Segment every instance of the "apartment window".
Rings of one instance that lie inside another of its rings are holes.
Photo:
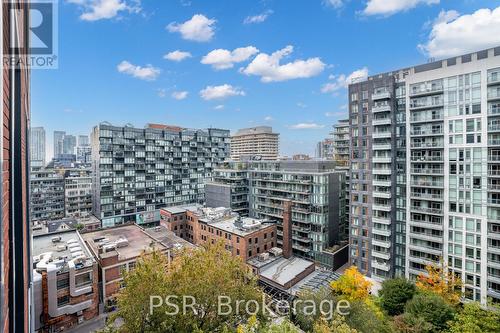
[[[69,295],[65,295],[65,296],[58,297],[57,300],[57,306],[60,307],[65,305],[69,303]]]
[[[62,288],[67,288],[69,285],[69,279],[67,276],[66,278],[58,279],[57,282],[57,290],[64,289]]]
[[[75,276],[75,283],[76,287],[78,287],[86,285],[92,283],[92,276],[91,272],[85,272],[87,273],[80,274]]]

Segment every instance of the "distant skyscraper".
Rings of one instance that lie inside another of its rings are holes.
[[[53,136],[53,148],[54,146],[53,153],[53,157],[57,157],[58,155],[63,154],[63,140],[66,134],[66,132],[64,131],[54,131]]]
[[[32,127],[30,130],[30,149],[31,167],[42,167],[45,165],[45,161],[46,141],[45,131],[43,127]]]
[[[332,139],[327,138],[317,143],[317,145],[315,153],[315,157],[322,159],[327,159],[331,160],[333,159],[334,151],[334,143]]]
[[[84,146],[88,146],[90,145],[89,136],[85,135],[78,135],[78,140],[77,144],[79,147]]]
[[[73,135],[65,135],[63,139],[63,153],[66,154],[75,154],[76,142],[76,137]]]
[[[272,127],[266,126],[260,126],[256,127],[248,128],[238,130],[231,138],[231,159],[236,160],[240,160],[245,156],[260,156],[264,160],[276,160],[279,152],[279,133],[272,133]]]

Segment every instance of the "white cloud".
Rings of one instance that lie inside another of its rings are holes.
[[[252,16],[248,16],[244,19],[243,23],[245,24],[260,23],[264,22],[273,12],[272,10],[268,10],[258,15]]]
[[[181,100],[185,99],[188,95],[188,92],[186,91],[174,91],[173,93],[172,91],[171,97],[177,100]]]
[[[344,74],[339,75],[338,77],[330,75],[328,79],[334,80],[334,82],[329,82],[325,84],[321,87],[321,93],[327,93],[334,92],[341,89],[347,88],[349,84],[353,83],[355,81],[365,80],[368,76],[368,67],[363,67],[363,68],[356,70],[347,76]]]
[[[157,89],[157,94],[160,98],[164,98],[166,95],[166,89],[162,88],[158,88],[160,89]]]
[[[190,52],[188,52],[177,50],[165,54],[163,58],[169,60],[179,62],[187,58],[193,57],[192,56]]]
[[[302,102],[298,102],[296,105],[300,108],[307,108],[307,105],[306,104]]]
[[[323,4],[330,6],[337,9],[343,6],[343,0],[323,0]]]
[[[321,125],[316,123],[312,123],[308,122],[310,123],[299,123],[294,125],[290,125],[289,128],[292,129],[321,129],[325,127],[325,125]]]
[[[216,19],[210,19],[205,16],[201,14],[195,14],[191,19],[183,23],[179,23],[173,22],[166,27],[169,32],[179,32],[183,39],[201,42],[207,42],[211,40],[215,33],[214,31],[215,27]]]
[[[141,11],[140,1],[138,0],[133,1],[117,0],[68,0],[68,2],[78,5],[82,9],[83,13],[80,15],[80,19],[86,21],[95,21],[103,19],[110,19],[115,17],[121,12],[137,13]]]
[[[258,52],[259,50],[253,46],[249,46],[245,47],[237,48],[232,51],[227,50],[223,49],[216,49],[210,52],[202,58],[201,63],[211,65],[214,69],[219,70],[231,68],[237,63],[245,61]]]
[[[325,64],[318,57],[310,58],[306,60],[297,60],[284,64],[280,64],[280,61],[285,57],[289,56],[293,51],[293,46],[290,45],[269,55],[265,53],[258,54],[249,65],[245,68],[240,69],[241,72],[247,75],[255,75],[260,76],[262,82],[275,82],[301,78],[307,78],[315,76],[322,72],[325,68]]]
[[[214,108],[214,110],[220,110],[224,109],[224,105],[222,104],[218,104],[220,105],[216,105]]]
[[[144,67],[134,65],[127,61],[123,61],[117,66],[117,70],[121,73],[124,73],[140,79],[148,81],[152,81],[156,79],[159,75],[161,71],[160,69],[148,64]]]
[[[200,91],[200,96],[205,100],[210,100],[223,99],[234,96],[245,96],[245,92],[238,88],[228,84],[225,84],[217,86],[208,86]]]
[[[274,120],[275,119],[271,116],[267,116],[263,119],[267,122],[269,122]]]
[[[440,3],[440,0],[369,0],[364,10],[363,9],[363,14],[368,15],[376,15],[389,16],[395,14],[399,12],[406,11],[414,8],[422,4],[431,5]]]
[[[427,42],[418,46],[420,50],[431,57],[444,58],[472,52],[498,46],[499,42],[500,28],[500,6],[493,10],[487,9],[480,9],[473,13],[460,16],[456,11],[441,12],[436,20],[435,20]]]

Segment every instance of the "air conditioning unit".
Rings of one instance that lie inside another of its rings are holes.
[[[62,236],[54,236],[56,237],[52,237],[52,239],[51,239],[53,243],[55,243],[60,242],[62,238],[60,237]]]

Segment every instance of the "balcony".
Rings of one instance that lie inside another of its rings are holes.
[[[372,218],[372,222],[386,225],[390,225],[391,223],[390,217],[373,216]]]
[[[488,131],[495,132],[500,131],[500,124],[488,124]]]
[[[377,132],[373,132],[372,134],[372,138],[376,139],[377,138],[391,138],[392,133],[390,132],[392,131],[381,131]]]
[[[372,97],[372,100],[376,100],[389,99],[391,98],[391,93],[388,91],[381,91],[377,92],[374,92],[371,97]]]
[[[443,135],[443,129],[441,128],[437,129],[419,130],[414,130],[410,131],[410,135],[413,136],[430,136]]]
[[[443,92],[443,87],[440,83],[439,85],[435,84],[436,85],[432,85],[424,87],[425,88],[419,87],[413,87],[410,92],[410,96],[414,97],[418,96],[422,96],[434,94]]]
[[[419,193],[421,192],[413,192],[409,195],[413,198],[421,199],[430,200],[442,201],[444,199],[444,195],[442,194],[421,193]]]
[[[438,230],[443,230],[443,226],[441,222],[433,222],[420,220],[418,221],[414,220],[410,220],[410,225],[413,226],[431,229]]]
[[[378,258],[385,260],[390,260],[391,257],[390,252],[384,252],[378,251],[373,249],[372,252],[372,256]]]
[[[372,210],[375,210],[389,212],[391,211],[391,205],[386,205],[373,203],[372,208]]]
[[[444,146],[443,142],[439,141],[440,142],[433,141],[435,142],[412,142],[411,144],[411,148],[443,148]]]
[[[492,116],[499,115],[500,115],[500,103],[496,102],[497,103],[493,103],[489,104],[488,113],[488,115],[494,115]]]
[[[383,144],[373,143],[372,145],[372,149],[375,150],[390,150],[392,149],[392,145],[390,144]]]
[[[392,183],[391,182],[390,180],[373,180],[372,183],[375,186],[381,186],[390,187]]]
[[[385,157],[381,156],[383,157],[372,157],[372,162],[375,163],[391,163],[392,159],[391,157]]]
[[[489,74],[488,72],[487,83],[488,85],[492,85],[500,83],[500,72],[490,72]]]
[[[373,228],[372,231],[373,234],[379,235],[387,237],[390,237],[391,235],[391,230],[387,230],[381,229]]]
[[[488,100],[495,100],[500,99],[500,88],[498,87],[493,87],[497,89],[488,88]]]
[[[384,118],[372,119],[372,125],[390,125],[392,120],[391,119],[390,117],[388,117]]]
[[[414,206],[410,207],[411,210],[418,213],[427,213],[432,214],[439,215],[443,214],[443,210],[440,208],[422,207],[417,206]]]
[[[373,268],[379,269],[387,272],[390,271],[390,265],[384,262],[380,261],[372,260],[371,264]]]
[[[390,112],[391,110],[391,106],[388,104],[381,104],[377,105],[373,105],[371,110],[373,114],[374,113],[385,112]]]
[[[372,174],[383,175],[390,175],[392,173],[392,169],[388,168],[382,168],[374,167],[372,170]]]
[[[411,156],[410,159],[413,162],[443,162],[444,160],[443,156]]]
[[[388,241],[379,240],[374,238],[372,240],[372,245],[377,246],[379,246],[385,248],[389,248],[391,247],[391,243]]]
[[[500,184],[495,184],[489,183],[488,186],[488,190],[495,191],[500,191]]]
[[[443,175],[444,173],[444,169],[442,168],[411,168],[411,173],[416,174],[422,174],[439,175]]]
[[[436,187],[443,188],[444,186],[444,182],[436,181],[417,180],[412,180],[411,182],[411,186],[431,187]]]

